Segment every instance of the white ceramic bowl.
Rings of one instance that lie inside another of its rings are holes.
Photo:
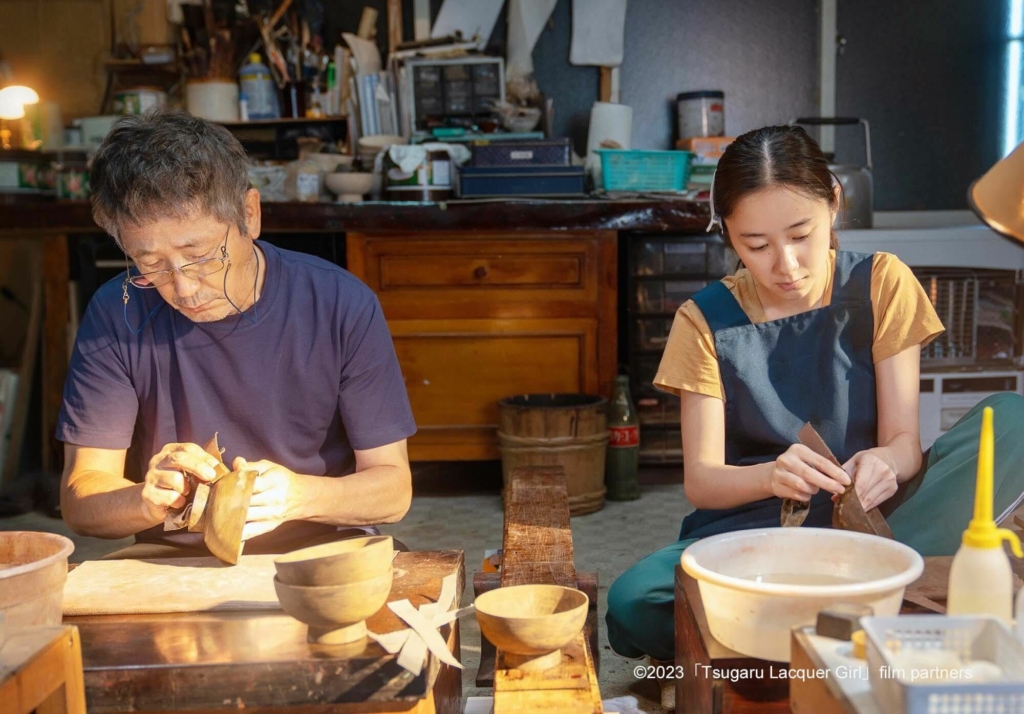
[[[351,166],[354,159],[352,155],[319,153],[309,154],[307,158],[315,163],[320,170],[326,173],[336,172],[340,166]]]
[[[724,645],[750,657],[789,663],[791,629],[814,624],[818,611],[840,602],[870,605],[877,617],[898,615],[906,586],[918,579],[923,572],[924,560],[914,549],[892,540],[855,532],[800,527],[745,530],[704,538],[686,549],[681,558],[682,567],[698,584],[711,635]]]
[[[360,154],[367,153],[375,154],[387,147],[393,145],[403,145],[408,143],[406,139],[399,135],[382,135],[371,135],[361,137],[358,141],[358,150]]]
[[[351,194],[362,196],[369,192],[373,186],[373,174],[366,172],[327,173],[324,178],[326,187],[336,195]]]

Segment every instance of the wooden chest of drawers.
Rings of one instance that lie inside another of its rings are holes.
[[[347,237],[347,268],[376,291],[394,341],[419,431],[409,442],[412,460],[499,459],[497,441],[498,401],[504,397],[527,392],[582,392],[609,395],[617,364],[616,311],[616,231],[594,231],[582,233],[350,233]]]

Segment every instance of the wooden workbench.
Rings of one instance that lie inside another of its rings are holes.
[[[107,714],[115,712],[209,712],[259,708],[261,712],[273,711],[291,714],[349,714],[371,712],[397,712],[458,714],[462,708],[461,670],[441,663],[431,654],[422,673],[416,677],[397,665],[397,655],[389,655],[372,640],[330,648],[306,643],[306,626],[281,611],[262,611],[151,615],[125,615],[64,618],[80,628],[86,700],[89,714]],[[407,598],[416,606],[437,600],[443,577],[457,572],[459,594],[464,590],[464,559],[462,551],[400,552],[395,559],[395,578],[389,601]],[[371,632],[386,633],[407,627],[385,606],[366,622]],[[458,621],[440,631],[457,659],[460,651]],[[168,597],[188,597],[188,593],[168,593]]]

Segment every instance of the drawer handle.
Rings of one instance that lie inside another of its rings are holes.
[[[474,270],[473,274],[476,279],[482,279],[487,277],[489,273],[489,269],[486,265],[481,265]]]

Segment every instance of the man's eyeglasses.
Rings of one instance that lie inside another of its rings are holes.
[[[129,266],[127,281],[136,288],[156,288],[170,283],[173,279],[173,273],[178,272],[187,277],[194,280],[214,274],[224,269],[230,262],[226,248],[227,239],[230,232],[230,225],[220,248],[220,256],[193,262],[176,268],[145,273],[133,272],[136,268]]]

